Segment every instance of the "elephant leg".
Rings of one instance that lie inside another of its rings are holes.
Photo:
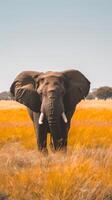
[[[74,108],[74,111],[70,111],[67,113],[66,114],[68,121],[68,123],[66,124],[62,122],[62,128],[63,142],[63,148],[66,152],[67,148],[68,138],[68,133],[70,128],[70,124],[72,116],[75,110]]]
[[[60,126],[59,130],[60,130],[57,134],[53,135],[52,133],[50,136],[50,147],[52,152],[56,152],[54,151],[57,150],[65,152],[67,151],[68,136],[68,132],[70,127],[70,119],[67,124],[63,122],[65,121],[61,120]]]
[[[68,126],[64,123],[62,121],[61,131],[62,129],[62,148],[61,148],[65,153],[67,151],[67,147],[68,133]]]
[[[64,151],[64,153],[67,149],[67,140],[68,132],[67,125],[64,123],[62,121],[57,132],[57,128],[55,131],[55,125],[53,129],[53,130],[55,134],[51,133],[50,140],[50,147],[52,152],[54,152],[58,150],[59,151]]]
[[[47,126],[46,128],[45,124],[40,125],[38,124],[40,113],[34,113],[34,122],[33,120],[34,124],[35,132],[36,132],[37,142],[38,149],[39,151],[44,153],[47,154],[48,153],[47,146]]]
[[[70,127],[70,123],[71,117],[70,113],[68,114],[67,115],[68,122],[69,123],[65,124],[62,119],[61,124],[63,125],[61,126],[62,134],[63,141],[62,142],[62,147],[63,151],[65,151],[66,153],[67,149],[68,139],[68,134]]]
[[[54,147],[52,135],[50,133],[50,144],[49,145],[52,152],[54,152]]]
[[[37,134],[37,139],[38,149],[40,152],[47,153],[48,152],[47,149],[47,132],[46,128],[42,125],[38,125]]]
[[[32,121],[34,120],[33,117],[33,111],[29,108],[27,106],[27,110],[30,117]]]
[[[61,131],[61,127],[58,123],[58,126],[54,124],[53,126],[52,124],[52,129],[50,130],[51,136],[51,143],[52,151],[54,151],[54,152],[58,150],[61,150],[62,148],[62,139],[63,141]]]

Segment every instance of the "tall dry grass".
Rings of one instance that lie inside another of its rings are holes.
[[[0,105],[1,110],[0,111],[0,198],[4,197],[4,199],[15,200],[112,200],[112,101],[83,101],[78,106],[75,114],[72,119],[69,135],[68,153],[65,155],[60,152],[54,154],[50,152],[47,158],[38,153],[36,146],[36,139],[32,123],[24,107],[12,102],[1,102]]]

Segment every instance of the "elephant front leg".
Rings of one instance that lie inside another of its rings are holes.
[[[42,125],[38,125],[37,134],[37,141],[38,149],[39,151],[44,153],[48,153],[47,146],[47,132],[44,126]]]
[[[67,147],[68,133],[68,129],[67,125],[63,125],[62,128],[62,149],[65,153],[67,151]]]
[[[68,139],[68,134],[70,126],[70,121],[68,117],[67,116],[68,122],[67,124],[62,121],[61,123],[62,127],[61,125],[62,139],[62,149],[65,153],[67,151]]]
[[[47,130],[45,125],[43,124],[40,125],[38,122],[39,122],[39,118],[40,114],[39,113],[35,113],[34,116],[34,126],[37,140],[37,144],[39,152],[41,152],[47,154],[48,154],[47,145]]]
[[[66,154],[67,150],[68,137],[68,133],[70,126],[70,121],[67,122],[69,123],[66,123],[62,120],[61,119],[58,130],[57,132],[57,128],[55,132],[55,126],[53,127],[53,131],[50,136],[50,147],[52,152],[54,152],[58,150],[59,151],[65,152]],[[52,133],[54,132],[55,134]]]
[[[49,145],[52,152],[54,153],[55,149],[54,148],[53,139],[51,133],[50,134],[50,144]]]
[[[58,135],[59,133],[58,131],[56,135],[51,135],[50,140],[50,147],[52,152],[54,152],[58,150],[58,151],[65,152],[67,151],[67,142],[68,134],[68,130],[66,126],[60,127],[62,128],[62,132],[61,130],[60,135]]]

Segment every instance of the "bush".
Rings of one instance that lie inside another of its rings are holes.
[[[95,93],[95,97],[97,97],[99,99],[105,99],[112,98],[112,87],[104,86],[105,87],[101,87],[97,89],[94,93]]]
[[[11,99],[10,94],[9,92],[5,91],[3,92],[1,92],[0,95],[0,100],[10,100]]]

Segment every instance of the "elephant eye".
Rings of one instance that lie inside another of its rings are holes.
[[[41,78],[40,81],[42,84],[44,82],[44,78]]]

